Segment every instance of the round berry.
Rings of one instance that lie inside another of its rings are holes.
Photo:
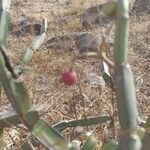
[[[62,74],[62,80],[65,85],[72,86],[77,82],[77,73],[71,69],[65,69]]]

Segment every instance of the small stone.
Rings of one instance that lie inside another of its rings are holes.
[[[111,22],[112,18],[112,17],[105,16],[102,12],[102,10],[103,4],[101,4],[94,6],[90,7],[87,9],[83,11],[83,12],[79,17],[81,21],[83,27],[90,29],[92,29],[96,27],[102,26],[106,26],[107,24]]]
[[[93,86],[98,86],[98,85],[102,87],[102,89],[104,89],[106,85],[106,84],[103,78],[101,78],[103,77],[95,73],[90,72],[92,73],[88,73],[86,76],[87,83],[88,83]]]
[[[41,26],[42,26],[41,22],[36,20],[33,18],[28,17],[28,16],[23,15],[19,18],[18,19],[18,20],[10,25],[10,30],[12,35],[19,36],[23,36],[27,33],[32,34],[39,35],[41,30]]]
[[[73,50],[75,45],[74,46],[74,41],[72,37],[73,36],[67,35],[61,35],[63,36],[60,35],[58,36],[54,36],[50,38],[46,41],[45,46],[47,48],[51,48],[57,50],[67,50],[72,51]]]
[[[75,36],[75,43],[79,51],[79,53],[88,52],[97,52],[99,49],[99,47],[101,43],[101,37],[99,35],[95,35],[91,33],[85,32],[86,33],[82,32],[84,33],[80,33]]]

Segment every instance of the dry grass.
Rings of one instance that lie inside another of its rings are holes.
[[[61,72],[65,67],[69,66],[71,58],[73,57],[74,53],[69,51],[47,49],[42,48],[35,52],[33,59],[28,66],[32,67],[36,72],[22,76],[29,92],[32,104],[37,105],[41,108],[41,117],[47,120],[51,125],[65,119],[69,120],[83,117],[83,111],[80,100],[78,98],[76,101],[77,112],[75,113],[72,106],[73,98],[78,92],[78,87],[76,86],[68,88],[61,83],[60,76]],[[80,22],[76,16],[84,9],[99,2],[95,0],[85,1],[76,2],[72,1],[65,7],[65,1],[58,1],[54,3],[50,2],[46,2],[43,0],[35,0],[23,3],[21,0],[18,5],[14,1],[11,11],[11,19],[14,21],[18,19],[20,15],[24,14],[39,19],[44,16],[48,17],[49,24],[48,35],[59,35],[83,30]],[[139,47],[142,45],[149,44],[150,39],[146,28],[149,24],[148,17],[145,13],[141,15],[135,15],[131,17],[131,21],[130,52],[130,62],[136,78],[140,76],[143,78],[143,82],[139,91],[137,94],[139,104],[138,104],[141,118],[145,118],[149,113],[150,107],[149,103],[150,95],[150,77],[149,75],[150,69],[149,65],[150,61],[150,57],[146,58],[146,54],[148,55],[149,51],[149,47]],[[82,91],[87,95],[88,99],[86,102],[86,116],[94,116],[107,114],[112,116],[113,110],[111,103],[114,98],[114,94],[108,86],[104,87],[100,85],[96,86],[93,86],[86,81],[87,73],[95,72],[98,76],[100,74],[99,65],[101,62],[92,59],[84,61],[80,60],[75,62],[75,68],[77,69],[80,79],[80,84],[82,87]],[[9,55],[14,64],[18,64],[18,59],[22,50],[27,48],[32,41],[33,37],[32,35],[28,35],[18,38],[11,35],[9,38]],[[7,150],[10,146],[13,149],[19,149],[20,142],[29,137],[29,134],[19,135],[23,132],[16,129],[7,129],[4,138]],[[99,139],[99,143],[104,142],[113,137],[113,127],[108,124],[104,125],[100,125],[88,128],[89,130],[93,130],[95,134]],[[84,135],[71,130],[65,130],[64,134],[67,139],[83,139]],[[8,102],[5,97],[2,102],[4,111],[9,110],[10,106],[8,108]],[[68,17],[67,22],[58,21],[59,19],[63,19],[64,17]],[[14,136],[10,139],[10,131],[15,132]],[[116,133],[118,128],[118,124],[116,121]],[[142,16],[142,21],[138,19]],[[17,140],[12,140],[16,136]],[[86,133],[88,129],[84,129]]]

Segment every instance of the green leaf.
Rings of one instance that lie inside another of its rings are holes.
[[[145,135],[142,141],[142,149],[140,150],[149,150],[150,148],[150,136],[149,129],[148,131]]]
[[[22,122],[21,121],[21,120],[17,113],[15,111],[12,111],[4,113],[0,116],[0,130],[6,127],[8,127],[16,125]]]
[[[6,48],[7,44],[8,33],[9,29],[8,30],[9,27],[9,21],[10,21],[9,17],[8,12],[4,11],[1,9],[0,10],[0,43],[2,43]]]
[[[84,144],[82,148],[82,150],[95,150],[97,145],[97,140],[91,133],[87,133],[87,139]]]
[[[3,144],[3,138],[2,140],[3,134],[3,129],[0,128],[0,150],[3,150],[4,149]]]
[[[23,144],[20,149],[23,150],[36,150],[36,149],[30,141],[29,140],[24,143]]]
[[[2,144],[0,140],[0,150],[4,150],[3,143]]]
[[[29,62],[31,59],[33,55],[34,51],[36,51],[44,42],[47,37],[47,36],[44,32],[43,34],[38,36],[34,39],[32,43],[27,50],[22,53],[20,60],[21,64],[24,65],[28,63],[29,63]]]
[[[14,95],[14,99],[15,107],[18,111],[22,117],[25,117],[25,115],[30,108],[30,103],[29,96],[25,87],[23,83],[24,82],[20,82],[16,81],[15,83],[14,81],[14,89],[15,87]]]
[[[7,69],[5,65],[5,61],[2,55],[3,55],[0,51],[0,82],[1,82],[5,92],[8,98],[12,105],[16,110],[19,115],[23,117],[22,120],[24,118],[26,113],[30,108],[30,102],[28,94],[24,85],[21,81],[18,81],[12,77],[12,75]]]
[[[16,65],[18,66],[14,66],[14,72],[17,74],[21,74],[23,72],[23,68],[25,68],[21,65]]]
[[[150,117],[148,117],[148,118],[145,125],[143,126],[146,128],[150,128]]]
[[[43,34],[36,37],[30,46],[30,48],[34,51],[38,49],[44,42],[47,37],[47,36],[44,32]]]
[[[87,126],[99,124],[105,123],[109,121],[112,121],[112,118],[109,116],[100,116],[98,117],[93,117],[84,119],[76,120],[67,121],[63,121],[59,123],[54,125],[53,127],[58,130],[61,131],[62,131],[69,127],[85,126]]]
[[[24,72],[22,73],[29,74],[29,73],[32,74],[36,74],[38,72],[36,70],[30,67],[24,67],[22,71]]]
[[[29,74],[36,74],[36,70],[31,67],[27,67],[22,65],[17,65],[19,66],[15,66],[14,69],[15,73],[20,75],[20,74],[24,73],[27,74],[31,73]]]
[[[41,34],[48,32],[47,31],[48,26],[47,21],[47,19],[43,19],[42,22],[41,30]]]
[[[103,145],[102,144],[102,149],[100,150],[117,150],[118,146],[118,143],[114,141],[109,141],[109,142]]]
[[[137,131],[137,133],[141,140],[142,139],[143,139],[144,136],[146,131],[143,127],[138,126]]]
[[[37,139],[37,140],[41,142],[45,147],[50,148],[57,150],[67,150],[68,146],[65,140],[62,135],[58,132],[52,127],[45,122],[46,121],[40,120],[35,124],[35,126],[33,128],[32,133]]]
[[[29,110],[26,114],[26,119],[27,125],[30,130],[32,130],[33,126],[39,121],[39,114],[37,110],[38,109],[33,108]]]
[[[24,51],[21,57],[21,61],[20,59],[21,63],[21,64],[25,65],[26,64],[30,61],[33,55],[33,50],[32,50],[28,48],[26,51]]]

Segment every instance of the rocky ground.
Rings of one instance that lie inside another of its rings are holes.
[[[70,65],[70,62],[75,53],[81,53],[85,51],[97,51],[98,47],[101,42],[101,35],[105,33],[114,22],[114,18],[109,18],[103,15],[101,8],[102,4],[107,0],[80,0],[76,1],[70,0],[38,0],[30,1],[22,0],[12,1],[11,14],[10,12],[11,20],[10,33],[8,47],[8,51],[10,58],[15,65],[19,64],[19,58],[23,50],[27,49],[30,44],[39,33],[42,18],[48,18],[48,38],[40,49],[34,53],[33,60],[29,63],[28,67],[32,67],[33,71],[27,74],[23,74],[21,77],[25,82],[31,98],[31,103],[39,106],[41,117],[48,121],[52,125],[64,119],[71,120],[69,119],[83,118],[84,114],[81,103],[81,100],[77,97],[79,90],[78,86],[69,87],[64,86],[60,79],[60,74],[62,70]],[[150,95],[150,43],[150,9],[143,6],[142,1],[138,0],[136,1],[132,1],[130,5],[130,19],[129,56],[129,61],[133,70],[136,87],[136,91],[138,102],[139,114],[142,119],[148,118],[150,107],[149,103]],[[101,76],[102,72],[101,68],[102,60],[88,59],[84,60],[78,60],[73,63],[78,73],[82,90],[88,98],[85,102],[85,106],[86,116],[111,115],[113,114],[112,102],[115,98],[114,94],[108,86],[104,82]],[[12,127],[11,129],[6,129],[5,132],[4,141],[7,149],[19,149],[19,148],[21,142],[30,138],[30,134],[26,133],[20,129]],[[110,139],[114,138],[114,134],[113,125],[108,124],[91,127],[88,129],[84,129],[85,133],[88,130],[92,130],[99,139],[99,144],[105,142]],[[72,139],[83,140],[84,134],[77,133],[76,130],[71,129],[64,132],[64,134],[68,140]],[[109,36],[105,36],[109,46],[108,54],[111,58],[112,55],[112,51],[114,27]],[[4,94],[1,104],[0,111],[4,112],[11,109],[11,108]],[[118,129],[117,116],[115,116],[115,129],[117,134]],[[36,145],[38,149],[42,148],[38,145]],[[75,113],[73,107],[77,108]]]

